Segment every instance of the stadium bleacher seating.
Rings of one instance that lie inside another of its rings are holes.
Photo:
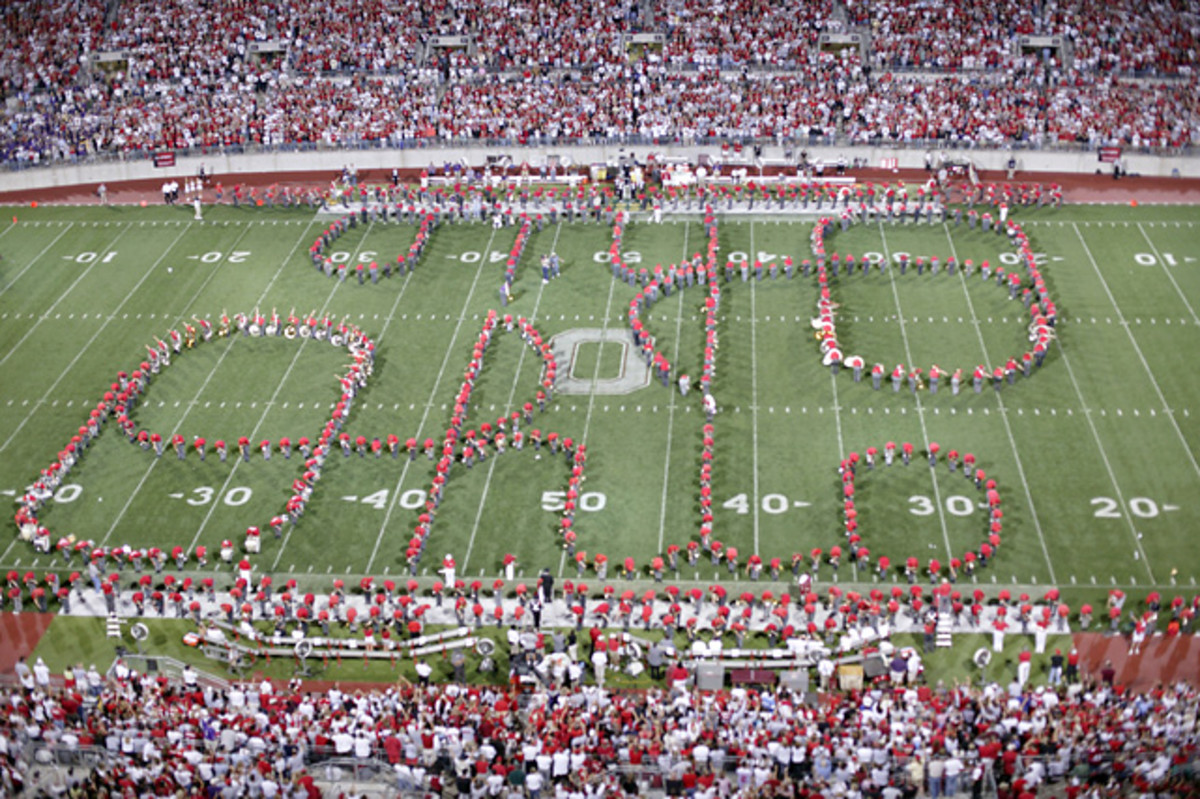
[[[425,3],[273,2],[251,6],[236,2],[93,0],[80,4],[23,2],[7,5],[0,76],[7,101],[0,150],[9,166],[153,153],[158,150],[394,146],[420,141],[459,144],[487,139],[519,144],[586,141],[685,142],[718,139],[987,147],[1099,146],[1114,143],[1136,148],[1186,148],[1200,133],[1197,83],[1197,11],[1184,2],[1102,4],[1086,0],[1040,6],[960,0],[949,5],[903,0],[866,5],[855,1],[773,5],[734,0],[714,8],[685,0],[605,5],[520,0]],[[822,34],[859,34],[865,47],[823,52]],[[1060,42],[1056,47],[1022,46],[1028,36]]]

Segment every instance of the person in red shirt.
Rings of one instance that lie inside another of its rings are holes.
[[[979,754],[982,766],[985,772],[991,769],[994,762],[1001,754],[1003,748],[999,738],[994,735],[990,735],[986,741],[979,746]]]
[[[1072,684],[1078,681],[1078,670],[1080,659],[1079,651],[1073,646],[1068,655],[1067,660],[1067,667],[1065,673],[1065,679],[1068,684]]]

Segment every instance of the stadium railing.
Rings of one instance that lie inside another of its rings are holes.
[[[188,664],[173,658],[161,656],[133,654],[128,653],[115,659],[107,674],[111,679],[119,661],[123,662],[130,670],[145,674],[160,674],[176,684],[182,684],[184,667]],[[232,686],[229,680],[198,670],[194,670],[197,676],[197,683],[200,687],[226,691]]]
[[[740,145],[744,148],[761,147],[843,147],[849,156],[874,148],[893,150],[1016,151],[1071,153],[1095,152],[1109,142],[1015,141],[997,145],[948,139],[898,139],[874,137],[866,141],[855,141],[845,135],[811,134],[791,137],[683,136],[676,135],[657,137],[640,135],[537,138],[525,140],[510,138],[451,138],[431,137],[360,139],[337,146],[309,143],[293,143],[269,146],[240,144],[216,147],[138,149],[113,152],[74,154],[65,158],[41,158],[37,160],[9,160],[3,162],[3,169],[12,172],[34,169],[129,161],[151,161],[158,152],[170,151],[180,158],[324,151],[349,153],[366,150],[410,150],[450,148],[481,149],[539,147],[567,148],[601,146],[644,147],[667,147],[682,146],[715,147]],[[1125,152],[1164,157],[1195,156],[1200,148],[1189,146],[1179,147],[1133,146],[1121,144]]]
[[[394,770],[386,761],[370,758],[332,757],[317,760],[311,751],[307,760],[308,769],[317,779],[336,784],[340,790],[346,790],[351,787],[360,793],[366,786],[377,785],[393,792],[402,792],[408,790],[418,791],[420,786],[405,786]]]

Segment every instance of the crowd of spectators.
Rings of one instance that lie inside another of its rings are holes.
[[[884,0],[870,4],[870,19],[874,56],[883,67],[894,69],[919,67],[938,69],[988,69],[1003,66],[1011,60],[1016,35],[1034,33],[1034,6],[1009,0],[1002,2],[982,2],[967,0],[946,5],[925,0]]]
[[[667,40],[662,57],[668,65],[688,67],[733,67],[737,66],[793,68],[807,61],[809,51],[816,45],[820,32],[840,32],[843,25],[834,17],[832,0],[805,3],[798,0],[776,3],[759,0],[719,0],[715,2],[700,2],[696,0],[666,0],[665,6]]]
[[[1179,0],[1157,0],[1147,3],[1124,0],[1104,5],[1102,14],[1090,0],[1066,0],[1046,5],[1044,33],[1067,35],[1073,43],[1075,59],[1082,69],[1106,72],[1145,71],[1168,75],[1184,74],[1193,70],[1200,52],[1200,12],[1195,5]]]
[[[1159,0],[1148,5],[1126,0],[1099,6],[1090,0],[1055,0],[1034,4],[961,0],[948,4],[917,0],[883,0],[879,2],[846,1],[851,20],[872,33],[873,62],[885,69],[969,70],[1011,67],[1022,62],[1030,64],[1042,57],[1038,47],[1021,47],[1021,36],[1058,37],[1068,47],[1075,66],[1085,73],[1145,73],[1161,75],[1188,74],[1199,55],[1200,21],[1196,7],[1180,0]],[[1063,64],[1063,52],[1054,52],[1050,61],[1057,66]]]
[[[14,164],[191,148],[408,146],[433,141],[502,139],[517,143],[605,140],[677,142],[716,137],[872,143],[937,140],[953,146],[1049,146],[1060,142],[1182,148],[1200,137],[1200,93],[1195,72],[1200,16],[1185,0],[1159,0],[1147,6],[1128,0],[1101,7],[1093,0],[1063,0],[1030,6],[1011,2],[898,0],[769,4],[751,0],[724,0],[716,6],[686,0],[549,3],[541,0],[442,0],[436,3],[284,2],[90,0],[82,3],[13,3],[5,5],[0,84],[7,102],[0,134],[0,158]],[[866,32],[866,51],[820,52],[820,33]],[[1021,52],[1016,36],[1059,35],[1068,47]],[[442,46],[436,36],[465,36],[467,47]],[[654,33],[662,43],[632,41],[637,33]],[[1133,81],[1131,73],[1150,74],[1148,81]]]
[[[1045,784],[1068,796],[1198,795],[1195,768],[1200,692],[1181,683],[1134,695],[1112,682],[1111,672],[1046,685],[1040,677],[1025,684],[948,685],[884,681],[857,691],[803,695],[784,688],[739,688],[699,692],[685,682],[686,670],[669,669],[659,687],[633,692],[610,691],[587,680],[565,687],[537,685],[524,693],[487,685],[410,683],[369,691],[307,693],[302,684],[242,683],[225,689],[205,684],[189,666],[175,682],[159,674],[139,675],[118,662],[107,676],[80,664],[57,680],[41,662],[18,666],[19,683],[8,689],[0,725],[0,789],[14,797],[35,792],[85,796],[154,795],[221,797],[311,797],[321,795],[322,761],[331,757],[383,761],[398,786],[414,795],[540,797],[645,795],[648,788],[691,797],[837,796],[853,797],[952,796],[997,787],[999,796],[1032,797]],[[59,749],[52,757],[83,758],[93,746],[107,753],[96,766],[72,777],[46,775],[46,747]]]

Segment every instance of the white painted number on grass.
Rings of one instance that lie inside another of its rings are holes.
[[[1159,505],[1152,499],[1145,497],[1134,497],[1129,500],[1128,505],[1130,512],[1139,518],[1148,519],[1158,517],[1160,510]],[[1118,519],[1122,518],[1117,501],[1109,497],[1095,497],[1089,503],[1098,508],[1094,513],[1094,518],[1105,518]]]
[[[787,511],[789,507],[789,503],[786,496],[779,494],[767,494],[762,497],[762,509],[765,513],[776,515],[781,514]]]
[[[1144,266],[1153,266],[1157,264],[1158,260],[1152,253],[1137,253],[1134,257],[1137,264]],[[1178,266],[1177,260],[1173,253],[1163,252],[1161,256],[1163,263],[1169,266]]]
[[[225,253],[218,251],[210,251],[200,256],[199,260],[204,263],[216,263],[220,261],[225,257]],[[231,263],[243,263],[251,255],[251,251],[234,251],[228,254],[228,261]]]
[[[482,253],[478,251],[467,251],[458,256],[458,260],[463,263],[478,263],[482,258]],[[489,262],[496,263],[507,260],[509,253],[499,250],[494,250],[489,253]],[[371,253],[372,259],[374,258],[374,253]]]
[[[969,516],[974,510],[974,506],[970,498],[962,495],[953,495],[947,497],[945,501],[947,509],[952,515],[961,516]]]
[[[1131,512],[1135,515],[1141,518],[1155,518],[1159,513],[1159,509],[1157,503],[1148,498],[1142,497],[1135,497],[1130,500],[1129,505]]]
[[[426,499],[426,491],[419,489],[411,489],[400,494],[397,504],[402,508],[411,510],[424,507]],[[359,502],[379,510],[387,509],[390,493],[388,489],[381,489],[362,498]]]
[[[88,251],[81,253],[74,258],[75,262],[79,264],[89,264],[96,260],[99,255],[95,252]],[[111,251],[104,256],[99,263],[111,263],[118,253],[115,251]]]
[[[58,489],[54,495],[55,502],[62,503],[67,503],[75,501],[80,495],[83,487],[78,484],[64,484]]]
[[[198,506],[204,505],[211,501],[215,490],[209,486],[202,486],[193,490],[194,497],[189,497],[186,501],[189,505]]]
[[[629,251],[620,254],[621,261],[628,264],[640,263],[642,259],[640,252],[636,251]],[[608,251],[596,251],[593,257],[595,263],[611,263],[611,256]]]
[[[237,486],[226,492],[223,498],[224,504],[233,507],[238,507],[246,504],[252,498],[252,489],[244,486]],[[187,504],[194,506],[203,506],[212,501],[216,493],[215,489],[210,486],[201,486],[193,489],[192,495],[186,499]]]
[[[721,506],[727,509],[734,510],[740,515],[748,514],[750,510],[749,502],[746,493],[741,493],[724,502]]]
[[[223,501],[227,506],[236,507],[244,505],[251,499],[252,494],[252,490],[248,487],[241,486],[230,489],[225,495]]]
[[[597,512],[603,510],[606,505],[606,494],[599,492],[588,492],[580,496],[578,505],[581,510],[589,512]]]
[[[606,495],[600,492],[589,492],[581,495],[576,506],[581,510],[589,512],[597,512],[604,509],[606,505]],[[561,512],[565,507],[566,491],[546,491],[542,493],[541,505],[543,510],[549,512]]]
[[[728,255],[728,260],[735,263],[742,263],[749,262],[751,258],[749,253],[744,251],[733,251]],[[765,264],[776,260],[780,256],[764,251],[758,251],[756,260]]]
[[[382,510],[386,507],[389,495],[388,489],[382,489],[360,499],[361,503],[371,506],[378,510]]]
[[[914,495],[909,497],[909,503],[914,507],[910,507],[910,512],[915,515],[922,516],[932,515],[936,509],[932,501],[928,496],[922,495]]]
[[[399,498],[399,506],[405,509],[414,509],[424,507],[426,500],[426,491],[419,489],[411,489],[401,494]]]
[[[793,502],[785,495],[774,493],[763,495],[760,501],[762,512],[773,515],[780,515],[792,508],[808,507],[809,503],[800,501]],[[751,502],[747,494],[739,493],[722,503],[723,508],[734,511],[739,515],[749,514],[751,510]]]
[[[963,495],[950,495],[945,498],[944,502],[947,512],[956,516],[969,516],[974,512],[975,506],[971,498]],[[909,497],[910,513],[920,516],[928,516],[936,513],[936,505],[928,495],[914,495]]]

